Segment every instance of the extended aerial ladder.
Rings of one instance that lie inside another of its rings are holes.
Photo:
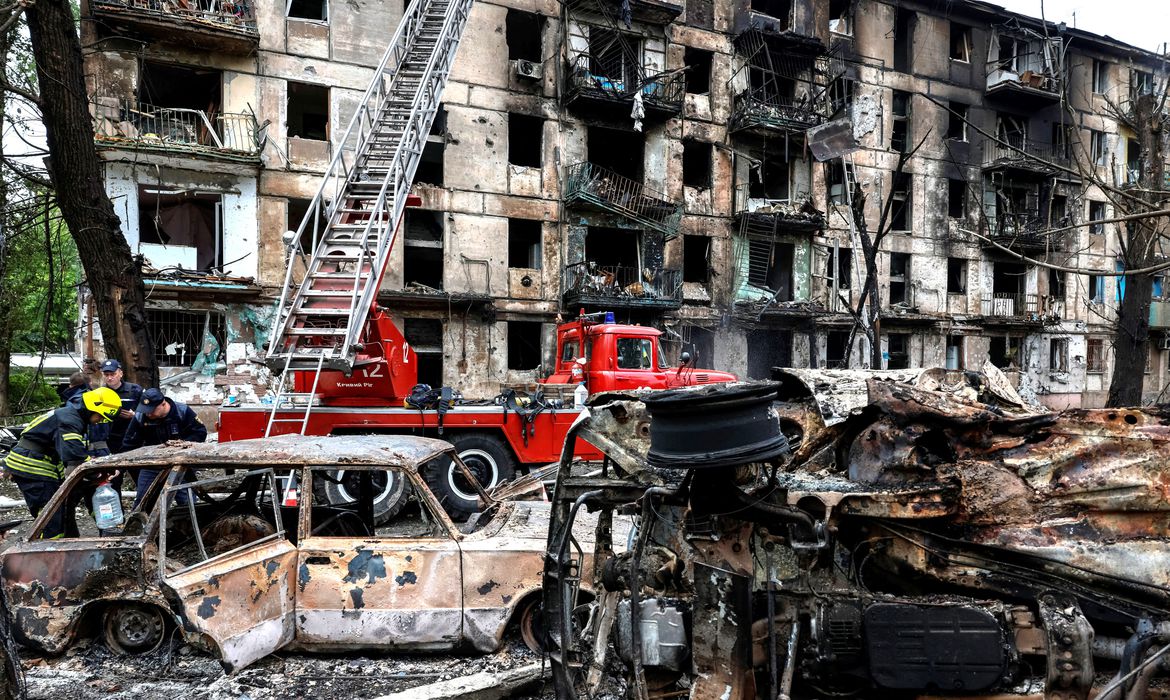
[[[343,137],[339,142],[321,184],[289,246],[288,267],[265,361],[273,371],[281,373],[266,434],[272,432],[272,422],[300,422],[302,433],[309,417],[321,371],[351,373],[361,354],[379,357],[387,348],[370,346],[366,335],[400,219],[465,26],[473,0],[412,0],[402,19]],[[292,376],[298,371],[312,373],[311,390],[296,391]],[[277,418],[277,410],[291,403],[304,411],[302,416]],[[395,335],[392,323],[381,326]],[[402,353],[410,352],[399,336]]]

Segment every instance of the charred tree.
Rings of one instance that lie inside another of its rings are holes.
[[[1124,292],[1118,307],[1114,347],[1114,364],[1107,402],[1108,407],[1141,406],[1145,373],[1148,358],[1150,332],[1149,319],[1155,272],[1138,272],[1126,276]],[[1161,96],[1150,93],[1134,96],[1129,126],[1136,132],[1140,153],[1138,187],[1130,192],[1129,207],[1154,211],[1159,210],[1166,176],[1167,136],[1167,116]],[[1167,233],[1165,229],[1166,217],[1151,216],[1130,221],[1124,226],[1122,258],[1126,270],[1143,270],[1158,262],[1160,241]]]
[[[84,79],[82,52],[70,3],[63,0],[39,0],[25,8],[39,88],[39,101],[49,153],[47,169],[57,192],[59,208],[76,244],[98,317],[107,356],[121,359],[130,380],[149,386],[157,385],[158,373],[145,313],[145,291],[141,271],[141,261],[135,259],[120,229],[120,222],[103,187],[103,169],[94,144],[94,131]]]

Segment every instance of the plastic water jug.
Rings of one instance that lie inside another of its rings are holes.
[[[125,520],[119,495],[107,482],[102,482],[96,490],[92,498],[93,512],[98,530],[109,530],[122,525]]]
[[[582,381],[574,391],[574,404],[575,408],[580,408],[584,407],[585,403],[589,396],[589,393],[584,383]]]

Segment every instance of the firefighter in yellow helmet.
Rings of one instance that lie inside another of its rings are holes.
[[[88,459],[86,435],[89,424],[109,422],[117,416],[122,404],[119,394],[108,388],[102,387],[82,393],[63,406],[32,420],[23,430],[17,444],[3,460],[6,472],[17,484],[32,515],[36,517],[63,482],[69,471]],[[65,534],[64,509],[60,509],[44,529],[42,537],[55,538]]]

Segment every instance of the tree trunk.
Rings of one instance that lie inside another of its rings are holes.
[[[5,280],[10,252],[10,224],[8,220],[8,180],[0,173],[0,216],[5,217],[0,222],[0,417],[8,417],[11,413],[9,394],[12,324],[13,304],[9,302],[13,291]],[[0,33],[0,60],[7,66],[9,55],[11,32]],[[0,88],[0,128],[6,128],[7,90]],[[2,140],[0,142],[0,157],[4,152]]]
[[[90,292],[93,296],[107,356],[120,359],[125,366],[128,379],[149,386],[157,385],[158,374],[145,314],[145,294],[140,267],[121,232],[120,222],[103,187],[103,169],[94,144],[94,132],[84,80],[81,48],[70,4],[63,0],[40,0],[27,6],[26,13],[40,92],[40,104],[50,156],[47,160],[49,174],[56,188],[60,211],[76,243]]]
[[[1114,364],[1107,403],[1108,407],[1141,406],[1150,339],[1149,317],[1154,279],[1152,274],[1126,276],[1124,295],[1118,309],[1117,327],[1114,342]],[[1165,175],[1165,119],[1158,108],[1160,97],[1152,94],[1138,97],[1133,102],[1133,116],[1141,152],[1140,189],[1134,193],[1147,201],[1146,209],[1157,209]],[[1126,269],[1141,269],[1149,266],[1157,260],[1160,218],[1131,221],[1127,227],[1124,261]]]

